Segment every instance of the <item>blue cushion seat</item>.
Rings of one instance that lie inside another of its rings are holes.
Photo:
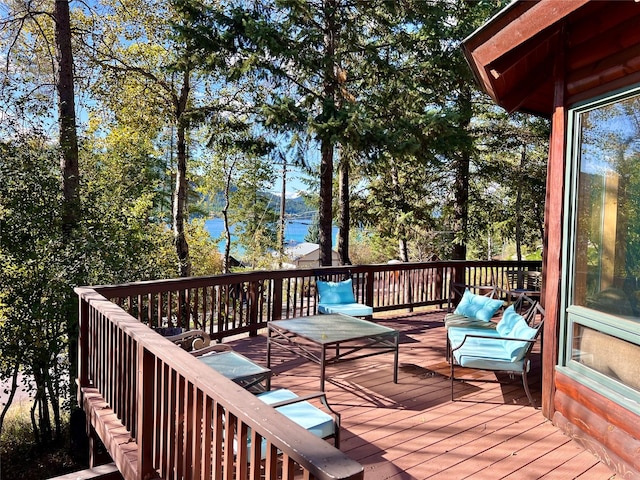
[[[506,347],[508,343],[522,343],[508,340],[504,340],[497,336],[495,338],[489,339],[469,338],[459,350],[454,349],[460,344],[451,347],[455,350],[452,353],[457,364],[463,367],[487,370],[510,371],[522,371],[524,364],[524,358],[520,358],[514,361],[510,352]]]
[[[294,403],[280,406],[275,409],[319,438],[327,438],[334,435],[336,426],[332,417],[318,408],[306,401],[302,401]],[[260,400],[269,405],[298,398],[296,394],[286,389],[280,389],[263,392],[256,395]],[[262,439],[261,446],[261,458],[265,460],[266,456],[267,443],[265,439]],[[248,444],[248,455],[251,451],[251,442],[249,439]],[[234,451],[237,451],[237,442],[234,438]]]
[[[326,304],[318,303],[318,312],[322,314],[342,314],[359,317],[360,316],[371,316],[373,313],[373,308],[366,305],[357,303],[339,304]]]
[[[335,434],[335,425],[333,417],[306,401],[302,401],[278,407],[275,409],[284,415],[315,435],[321,438],[326,438]],[[279,389],[261,393],[257,395],[259,399],[268,404],[272,404],[297,398],[296,394],[286,389]]]

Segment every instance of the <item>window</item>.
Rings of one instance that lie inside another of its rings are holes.
[[[576,219],[574,289],[573,303],[606,313],[640,319],[640,301],[638,283],[640,276],[640,95],[579,113],[579,171]]]
[[[640,412],[640,384],[638,379],[640,362],[640,94],[636,91],[577,108],[572,111],[573,157],[568,173],[568,222],[566,232],[568,241],[564,270],[568,275],[564,301],[566,307],[564,367],[573,375],[616,401],[632,403],[628,407]]]

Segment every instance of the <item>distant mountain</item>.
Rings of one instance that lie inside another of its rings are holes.
[[[310,219],[316,212],[306,205],[302,197],[285,198],[285,211],[286,215],[298,219]],[[210,216],[216,216],[221,212],[224,202],[223,192],[219,192],[212,197],[202,198],[203,208],[208,212]],[[271,198],[271,203],[274,212],[280,212],[281,196],[267,192],[264,194]]]
[[[311,209],[307,204],[306,206],[303,197],[285,198],[285,211],[286,215],[298,218],[311,218],[316,212]],[[271,198],[275,211],[280,212],[281,197],[277,195],[268,194]]]

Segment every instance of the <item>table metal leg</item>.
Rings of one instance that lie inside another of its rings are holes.
[[[398,384],[398,373],[399,351],[399,335],[400,334],[396,333],[395,338],[395,342],[394,363],[394,383]]]
[[[272,330],[268,329],[267,338],[267,361],[266,359],[267,368],[270,368],[271,352],[271,331]]]
[[[321,349],[320,368],[321,366],[320,379],[320,392],[324,392],[325,373],[326,369],[326,347],[324,344]]]

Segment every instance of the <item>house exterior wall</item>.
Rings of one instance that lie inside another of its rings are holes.
[[[318,249],[296,259],[292,262],[296,268],[313,268],[319,266],[319,249]],[[332,265],[339,265],[339,258],[337,252],[332,251]]]

